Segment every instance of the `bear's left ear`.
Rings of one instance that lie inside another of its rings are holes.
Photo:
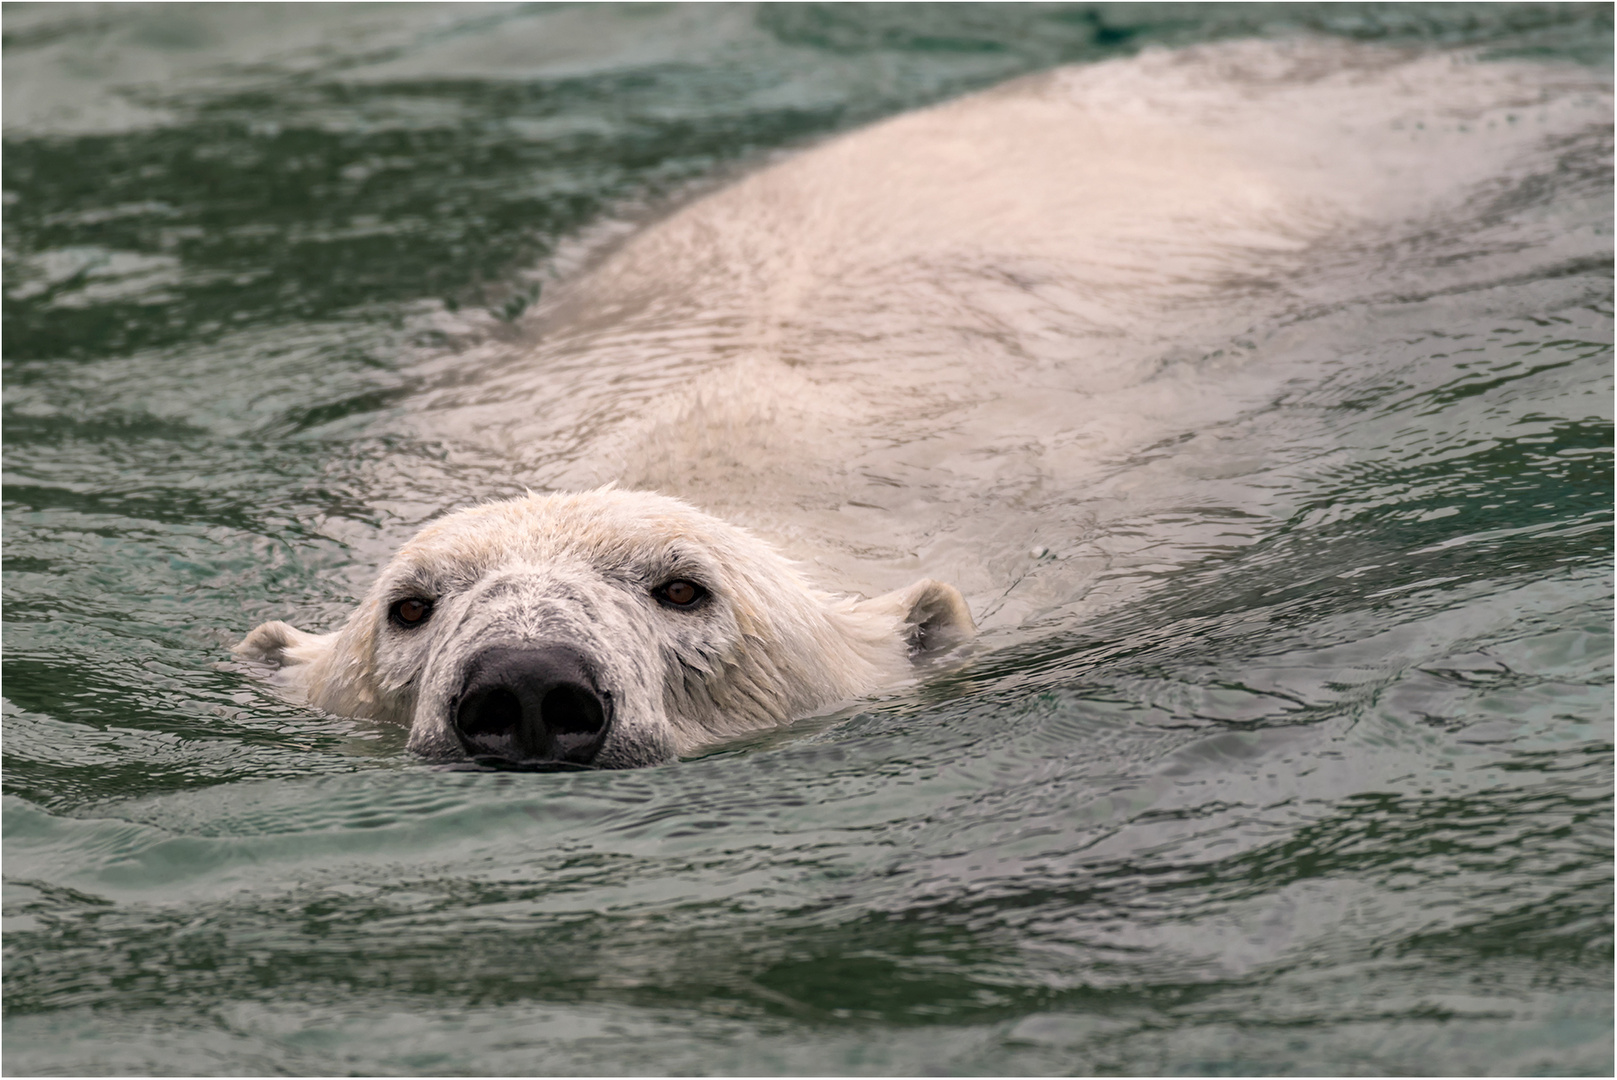
[[[971,638],[976,632],[975,624],[961,593],[953,586],[931,579],[923,579],[908,587],[867,601],[868,608],[895,616],[902,625],[902,632],[912,658],[938,652]]]
[[[282,621],[271,621],[258,626],[230,651],[243,660],[271,665],[277,669],[309,664],[326,655],[338,634],[314,634],[299,630]]]

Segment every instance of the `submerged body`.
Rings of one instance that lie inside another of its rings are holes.
[[[668,493],[758,530],[837,585],[879,594],[925,574],[955,583],[990,628],[1059,616],[1113,556],[1071,543],[1106,529],[1106,509],[1082,506],[1124,459],[1159,441],[1210,430],[1267,400],[1287,379],[1316,377],[1335,355],[1285,355],[1296,327],[1348,304],[1484,281],[1519,241],[1500,239],[1475,252],[1466,238],[1487,205],[1546,165],[1556,146],[1609,116],[1609,93],[1579,70],[1309,41],[1224,43],[1051,72],[883,122],[792,156],[678,210],[568,271],[524,326],[523,341],[426,363],[416,430],[465,451],[468,462],[500,461],[533,486],[576,491],[609,482]],[[1544,242],[1566,260],[1600,254],[1599,231],[1547,229]],[[1004,596],[1028,568],[1023,552],[1043,547],[1063,555],[1060,571]]]

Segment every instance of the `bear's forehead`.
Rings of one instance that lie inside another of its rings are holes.
[[[397,561],[423,569],[480,569],[517,561],[540,564],[562,562],[608,567],[638,564],[721,563],[743,556],[747,538],[738,530],[673,500],[639,493],[593,492],[572,496],[539,496],[482,505],[459,511],[429,525],[401,549]]]

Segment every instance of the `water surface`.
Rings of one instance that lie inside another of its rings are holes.
[[[5,7],[4,582],[5,1070],[16,1073],[955,1073],[1607,1073],[1612,1068],[1612,381],[1610,9],[1602,6],[993,6],[108,8]],[[1032,72],[1223,40],[1302,36],[1420,50],[1475,49],[1484,65],[1541,64],[1591,88],[1563,98],[1586,110],[1411,226],[1331,233],[1265,281],[1240,327],[1138,348],[1136,382],[1054,382],[966,401],[958,455],[920,463],[892,444],[806,439],[804,464],[749,487],[696,452],[654,458],[658,428],[617,429],[624,407],[729,356],[685,322],[612,345],[640,365],[586,426],[573,392],[546,403],[533,356],[565,387],[597,392],[602,340],[546,337],[583,269],[691,200],[857,126]],[[501,775],[440,772],[403,752],[404,732],[313,712],[222,665],[229,644],[263,618],[333,628],[395,545],[426,519],[473,500],[613,473],[675,486],[770,534],[837,585],[873,590],[925,571],[960,582],[986,629],[978,649],[909,688],[691,761],[627,774]],[[489,387],[520,388],[521,416],[488,410]]]

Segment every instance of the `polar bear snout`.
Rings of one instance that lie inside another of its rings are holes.
[[[612,694],[601,689],[586,658],[574,648],[561,645],[486,648],[469,661],[465,685],[452,706],[452,726],[468,756],[482,764],[532,769],[590,766],[605,741],[613,722]]]

